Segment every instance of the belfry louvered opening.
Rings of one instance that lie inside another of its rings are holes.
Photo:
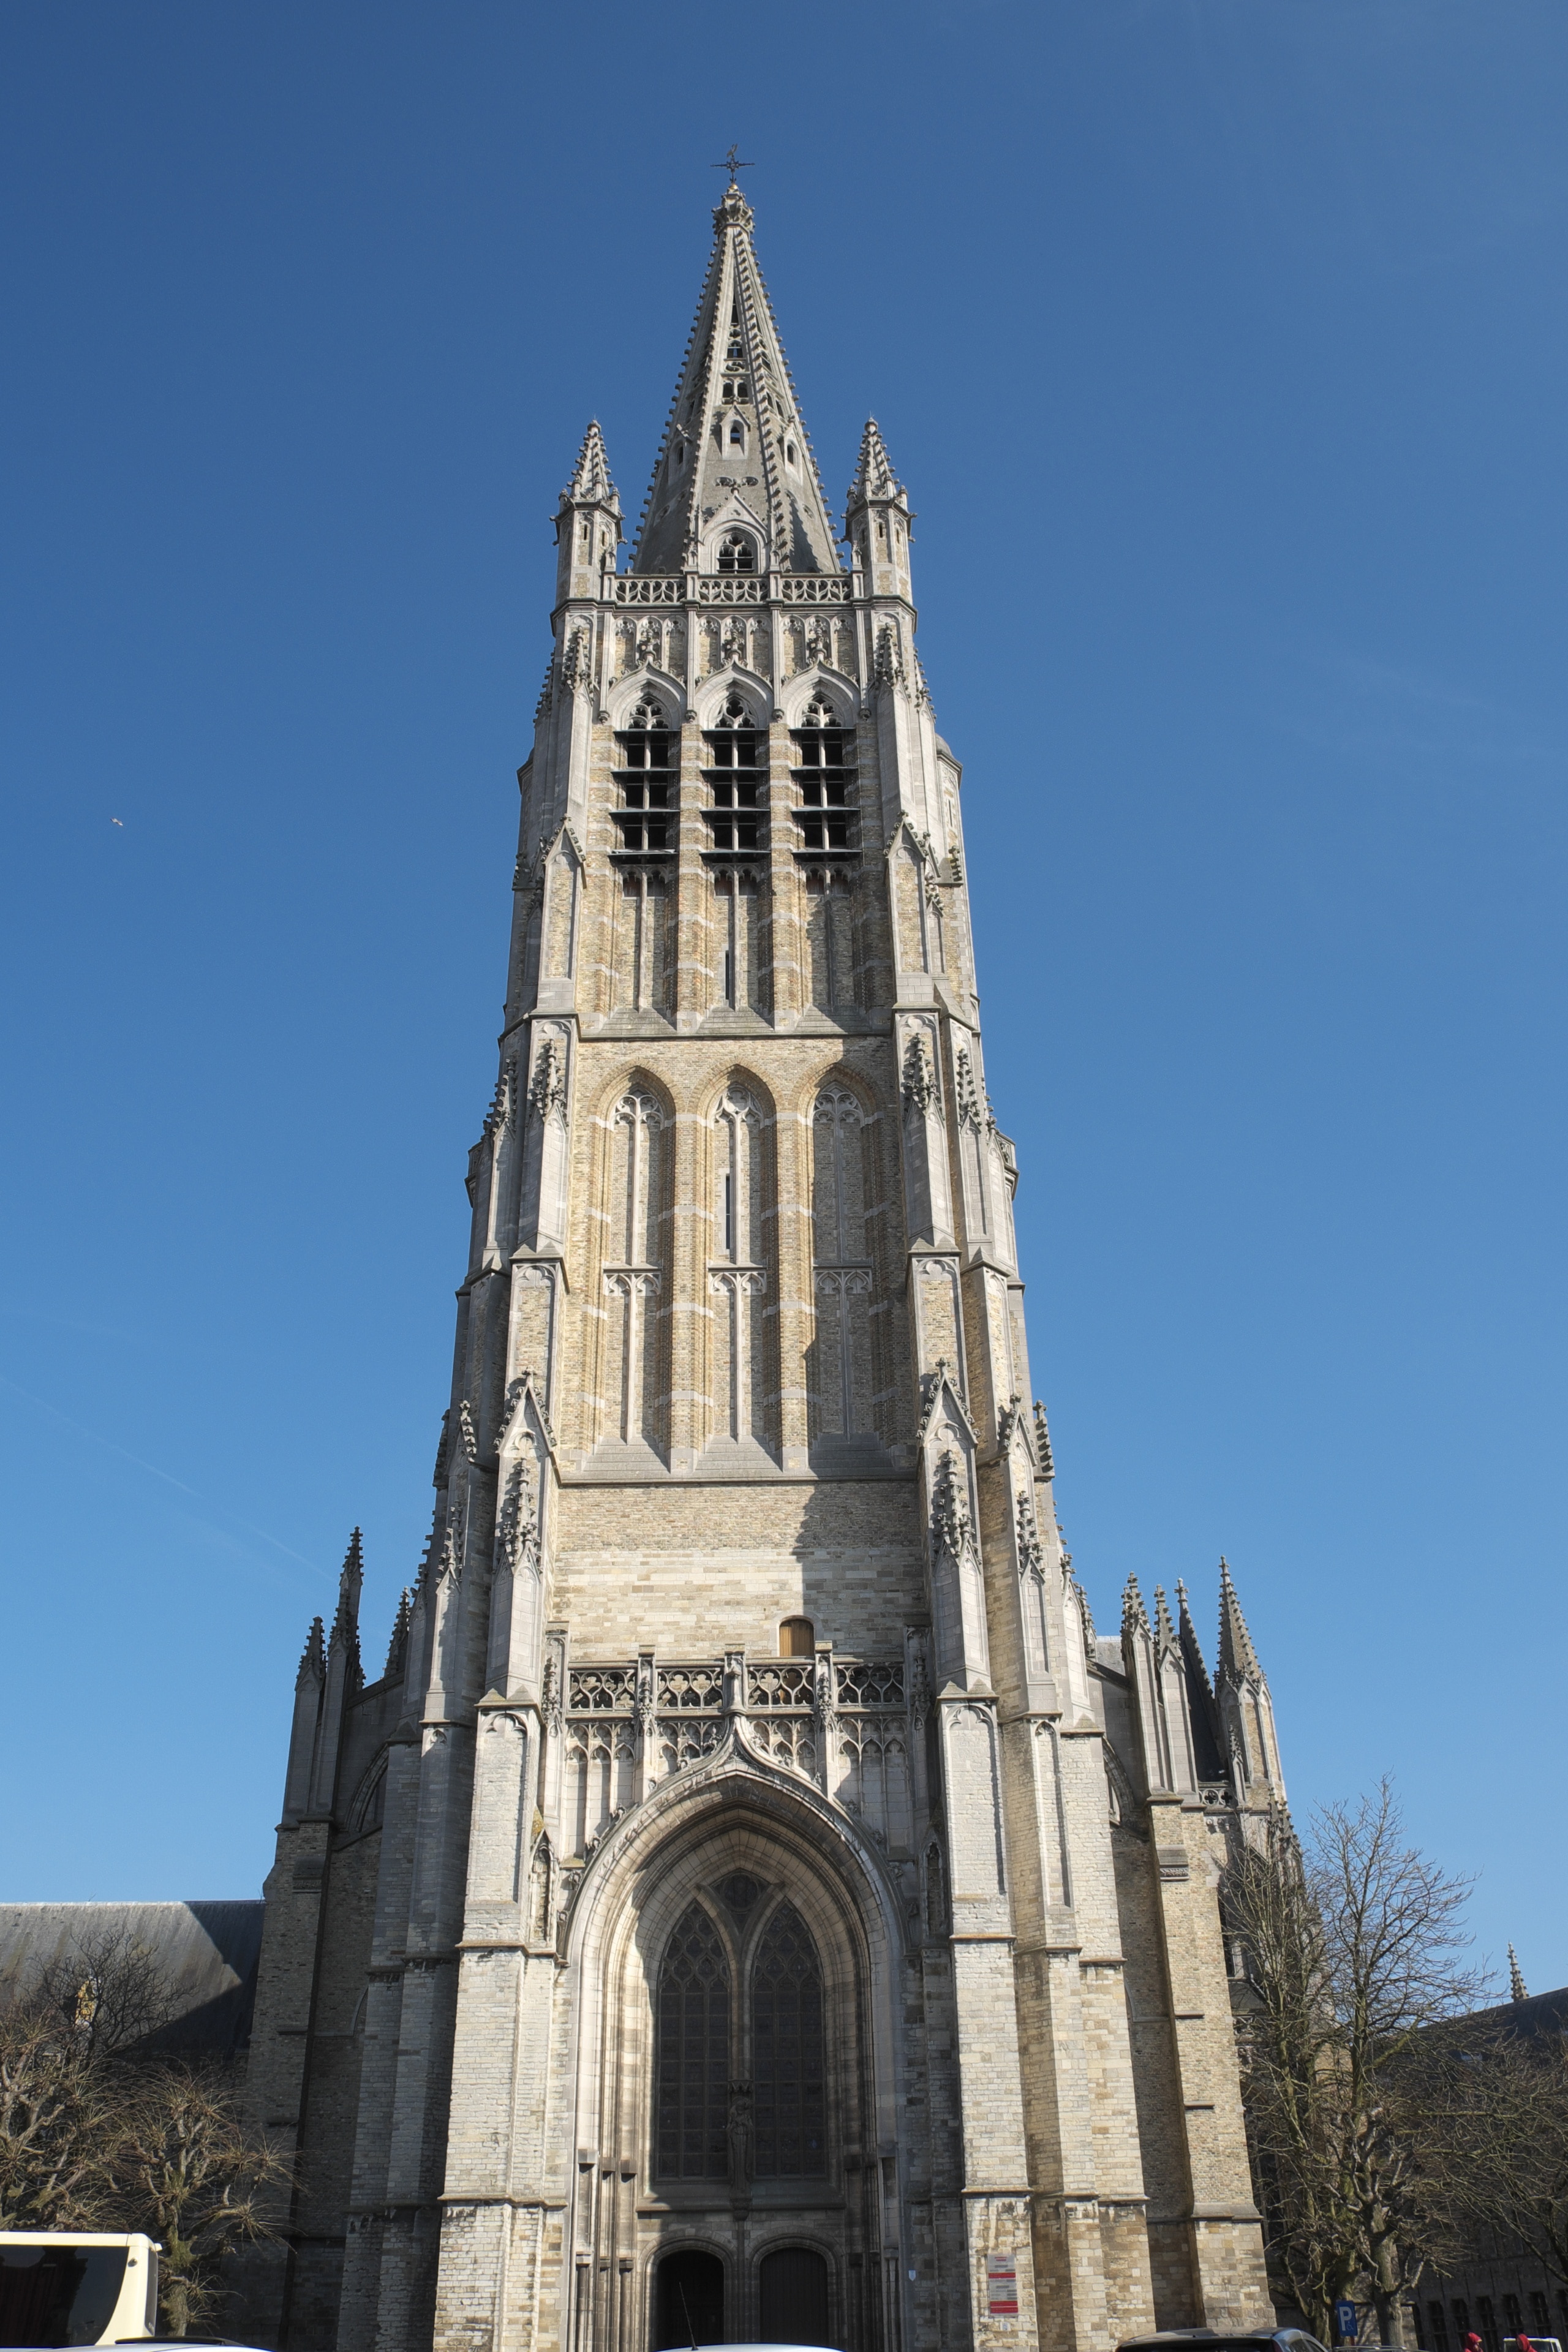
[[[858,846],[856,815],[857,777],[854,731],[837,723],[837,715],[826,702],[816,698],[808,707],[802,725],[792,730],[792,779],[795,791],[795,818],[800,848],[818,853],[851,853]]]
[[[638,703],[627,728],[616,733],[617,803],[611,813],[616,828],[618,851],[640,856],[670,856],[676,846],[675,814],[678,803],[679,736],[658,704],[650,699]]]
[[[761,853],[765,846],[766,790],[769,772],[766,731],[752,723],[752,715],[740,694],[731,694],[713,728],[705,731],[703,777],[707,804],[702,812],[712,851],[731,856]]]

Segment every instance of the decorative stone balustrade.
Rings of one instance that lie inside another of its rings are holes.
[[[774,602],[788,606],[846,605],[853,600],[853,581],[848,575],[771,573],[707,574],[689,572],[677,575],[607,574],[604,583],[606,600],[620,607],[761,605]]]
[[[814,1658],[754,1660],[738,1652],[715,1662],[571,1664],[563,1727],[567,1792],[564,1820],[575,1832],[575,1853],[588,1853],[608,1822],[647,1796],[658,1783],[715,1750],[730,1717],[742,1717],[752,1749],[810,1780],[861,1818],[883,1850],[905,1847],[912,1831],[909,1767],[910,1727],[902,1660],[840,1657],[821,1651]]]

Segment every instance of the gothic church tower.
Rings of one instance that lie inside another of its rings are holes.
[[[369,2352],[610,2352],[764,2336],[879,2352],[1036,2346],[1085,2352],[1159,2325],[1256,2326],[1269,2319],[1244,2142],[1217,1883],[1246,1820],[1282,1796],[1268,1690],[1228,1580],[1217,1698],[1190,1629],[1130,1590],[1121,1637],[1099,1639],[1058,1533],[1047,1423],[1031,1392],[1011,1213],[1017,1169],[987,1095],[954,758],[938,733],[915,646],[909,504],[874,423],[867,426],[840,534],[829,511],[753,251],[752,211],[731,184],[638,535],[622,569],[623,514],[596,425],[560,499],[552,655],[526,767],[500,1077],[468,1174],[473,1220],[431,1545],[377,1684],[359,1670],[357,1541],[333,1633],[306,1648],[251,2065],[258,2115],[303,2152],[286,2264],[258,2261],[257,2310],[285,2344]]]

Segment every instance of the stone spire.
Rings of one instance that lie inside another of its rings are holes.
[[[1529,1999],[1528,1990],[1520,1968],[1514,1948],[1510,1942],[1507,1947],[1509,1963],[1510,1997],[1513,2002],[1523,2002]]]
[[[841,570],[835,532],[752,245],[752,213],[733,181],[714,213],[714,245],[632,560],[634,572],[668,573],[717,567],[710,557],[731,527],[751,534],[756,544],[756,569],[836,574]]]

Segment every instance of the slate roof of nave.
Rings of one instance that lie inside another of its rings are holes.
[[[261,1899],[205,1901],[0,1904],[0,2007],[33,1990],[45,1969],[113,1939],[143,1948],[152,1955],[171,1995],[174,2021],[156,2036],[155,2047],[191,2055],[226,2056],[244,2047],[248,2038],[265,1906]]]
[[[714,245],[631,562],[635,572],[672,573],[687,569],[704,520],[731,499],[750,509],[770,536],[773,564],[780,570],[816,573],[841,572],[837,537],[753,247],[752,211],[733,182],[714,213]],[[743,454],[730,446],[728,420],[738,415],[747,433]]]

